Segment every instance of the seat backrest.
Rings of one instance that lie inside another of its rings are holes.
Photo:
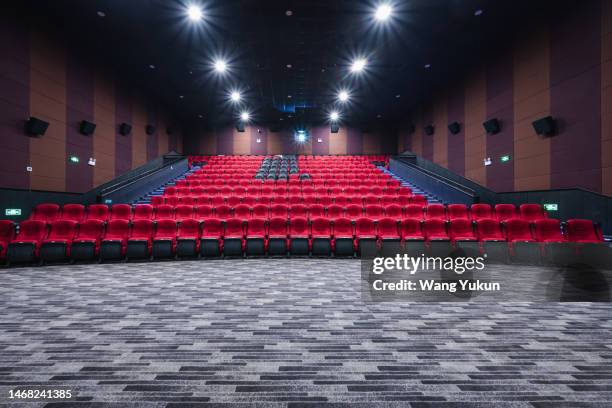
[[[313,204],[308,207],[309,218],[313,219],[319,217],[324,217],[325,215],[325,210],[323,205],[317,204]]]
[[[435,204],[430,204],[425,208],[426,212],[426,219],[441,219],[443,220],[447,218],[446,215],[446,210],[444,205],[443,204],[433,203]]]
[[[270,211],[270,216],[273,217],[285,217],[285,219],[288,215],[288,209],[287,205],[283,204],[275,204],[271,206]]]
[[[58,204],[50,203],[43,203],[36,206],[31,216],[30,215],[30,220],[38,220],[43,221],[49,223],[59,219],[61,214],[60,213],[60,207]]]
[[[203,237],[221,237],[224,231],[224,227],[222,221],[217,218],[208,218],[203,221],[202,234]]]
[[[329,218],[319,217],[311,219],[311,229],[313,237],[316,235],[321,236],[327,236],[327,235],[331,236],[331,224]]]
[[[477,221],[476,227],[477,231],[477,236],[479,240],[505,240],[501,227],[500,222],[495,219],[489,218],[485,218]]]
[[[58,220],[54,221],[50,224],[49,233],[47,237],[49,239],[66,239],[71,240],[75,235],[78,223],[76,221],[68,220]]]
[[[213,210],[211,205],[199,205],[195,207],[195,209],[194,216],[196,220],[201,221],[205,220],[204,219],[212,217]]]
[[[476,220],[486,219],[490,219],[494,218],[491,206],[492,205],[481,203],[477,204],[472,204],[470,208],[471,214],[473,219]]]
[[[424,216],[423,211],[423,206],[419,204],[410,204],[405,207],[405,218],[408,218],[422,220]]]
[[[382,206],[378,205],[366,205],[365,210],[365,215],[368,217],[372,217],[377,218],[381,217],[383,213],[383,209]]]
[[[401,223],[401,234],[402,238],[420,239],[424,239],[422,228],[422,221],[418,219],[414,218],[406,218]]]
[[[498,221],[505,221],[516,217],[516,207],[512,204],[497,204],[495,207],[495,214]]]
[[[527,204],[521,204],[519,208],[520,214],[522,219],[529,221],[534,221],[547,218],[547,215],[540,204],[529,203]]]
[[[506,234],[507,240],[511,242],[514,241],[529,241],[533,240],[533,236],[531,230],[529,222],[525,220],[517,218],[513,218],[505,221],[504,223],[504,227]]]
[[[306,217],[307,215],[307,208],[305,205],[301,204],[297,204],[290,206],[290,214],[291,218],[298,217]]]
[[[246,233],[247,237],[256,235],[259,236],[263,236],[267,235],[267,230],[266,226],[267,220],[264,218],[251,218],[246,224]]]
[[[181,221],[178,225],[177,236],[181,238],[191,238],[198,239],[200,236],[200,222],[196,219],[186,219]]]
[[[386,217],[379,219],[377,227],[379,236],[383,238],[388,237],[398,237],[399,235],[398,223],[397,218]]]
[[[364,236],[376,236],[376,226],[373,220],[369,218],[362,217],[355,220],[355,234],[357,237]]]
[[[134,211],[133,218],[134,220],[141,219],[149,219],[149,220],[153,218],[153,207],[152,205],[144,204],[141,204],[134,206]]]
[[[156,220],[161,219],[172,219],[175,217],[174,212],[174,207],[166,204],[165,205],[161,205],[156,208],[155,211],[155,218]]]
[[[107,221],[109,216],[109,209],[107,205],[101,204],[92,204],[87,207],[87,213],[86,218],[87,220],[92,219],[104,221]]]
[[[227,219],[231,217],[231,209],[232,208],[227,205],[220,205],[215,208],[215,211],[217,218],[223,219]]]
[[[349,219],[344,217],[340,217],[333,220],[333,235],[336,237],[354,237],[354,231],[352,221]]]
[[[430,239],[449,238],[446,226],[446,221],[439,219],[427,219],[424,223],[423,227],[426,239]]]
[[[129,221],[125,220],[117,219],[119,220],[110,220],[107,224],[104,236],[105,239],[126,239],[128,236],[130,230],[129,225]]]
[[[13,221],[7,220],[0,220],[0,243],[6,243],[14,239],[16,230],[16,225]],[[6,244],[2,246],[6,249]]]
[[[308,221],[306,217],[292,217],[289,224],[289,236],[305,236],[309,235],[309,226]]]
[[[166,220],[161,220],[157,221],[154,234],[154,238],[175,238],[177,235],[177,224],[176,220],[168,219],[164,219]]]
[[[244,219],[248,219],[251,215],[251,210],[250,206],[243,204],[239,204],[241,205],[237,205],[234,209],[234,217]]]
[[[333,204],[335,205],[330,205],[327,209],[327,216],[330,218],[337,218],[342,217],[344,212],[344,208],[342,206]]]
[[[427,200],[425,196],[421,195],[413,195],[411,198],[411,203],[415,204],[419,204],[423,206],[427,205]]]
[[[16,238],[18,240],[30,240],[39,241],[43,239],[47,233],[46,224],[44,221],[38,220],[28,220],[22,221],[19,225],[19,232]]]
[[[252,215],[253,217],[262,218],[267,218],[269,215],[269,206],[264,204],[258,204],[253,207]]]
[[[353,204],[346,206],[345,212],[347,217],[351,219],[355,219],[361,217],[363,214],[363,209],[361,205]]]
[[[391,204],[384,207],[384,211],[385,217],[390,217],[395,219],[399,219],[402,218],[403,214],[402,207],[396,204]]]
[[[127,204],[115,204],[111,208],[110,220],[120,219],[125,220],[132,220],[132,209],[131,205]]]
[[[447,207],[447,211],[448,217],[450,220],[459,219],[466,219],[466,220],[470,219],[469,212],[467,206],[463,204],[449,204]]]
[[[244,224],[243,220],[235,218],[230,218],[225,221],[225,231],[224,235],[233,237],[238,236],[244,236]]]
[[[83,222],[85,215],[85,206],[81,204],[65,204],[62,209],[62,213],[61,218],[63,220],[70,220],[78,222]]]
[[[100,220],[92,219],[91,220],[87,220],[80,224],[77,234],[75,239],[91,239],[100,240],[104,232],[104,222]]]
[[[450,235],[451,239],[458,239],[460,238],[465,239],[467,238],[472,239],[476,239],[476,235],[474,229],[473,223],[469,220],[465,218],[456,218],[450,220]]]
[[[535,236],[537,241],[542,242],[563,242],[567,240],[563,233],[561,229],[561,224],[559,220],[551,218],[552,219],[540,219],[535,221]]]
[[[269,220],[268,231],[270,236],[287,236],[287,219],[283,217],[274,217]]]
[[[156,207],[160,205],[164,204],[164,197],[162,196],[151,196],[151,202],[152,206]]]
[[[137,239],[149,239],[153,236],[154,225],[151,220],[135,220],[132,224],[129,237]]]
[[[591,220],[581,219],[571,219],[567,221],[566,228],[568,240],[572,242],[583,242],[587,243],[589,242],[593,243],[602,242],[603,239],[596,225]]]

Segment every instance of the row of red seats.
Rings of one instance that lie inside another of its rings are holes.
[[[396,204],[404,207],[410,204],[414,204],[423,206],[427,204],[427,199],[423,196],[419,195],[407,196],[390,196],[386,195],[380,196],[373,195],[359,196],[338,196],[334,198],[331,196],[259,196],[231,196],[227,197],[219,195],[220,196],[202,196],[196,197],[188,196],[184,197],[170,196],[151,196],[151,203],[155,207],[165,204],[174,206],[181,205],[211,205],[215,206],[226,205],[233,207],[240,204],[244,204],[252,206],[259,204],[269,205],[278,204],[298,205],[302,204],[307,205],[311,205],[320,204],[327,207],[333,204],[344,206],[352,204],[365,205],[385,205]]]
[[[321,178],[300,180],[299,178],[295,177],[288,180],[276,180],[268,179],[264,180],[254,179],[252,175],[241,176],[229,175],[225,178],[218,178],[219,174],[215,174],[210,176],[201,176],[187,175],[185,179],[176,181],[176,187],[203,187],[214,186],[221,187],[225,186],[234,187],[238,186],[247,187],[253,186],[258,187],[268,186],[273,187],[279,187],[282,189],[287,189],[293,187],[326,187],[328,188],[339,187],[343,189],[350,188],[357,188],[364,186],[392,187],[401,185],[400,181],[386,177],[376,177],[356,178],[352,175],[348,178],[337,177],[328,179]]]
[[[342,195],[364,195],[368,194],[381,195],[412,195],[411,188],[397,186],[393,185],[389,186],[372,186],[350,187],[343,188],[338,186],[334,187],[290,187],[250,186],[245,187],[239,186],[233,188],[228,186],[222,187],[213,186],[199,187],[177,186],[172,186],[166,187],[163,194],[167,196],[210,195],[222,195],[226,196],[235,195],[239,196],[248,195],[303,195],[303,196],[314,195],[320,196],[329,195],[335,196]]]
[[[0,221],[0,256],[4,258],[7,254],[10,261],[31,261],[39,257],[44,261],[65,259],[70,257],[74,248],[78,249],[72,259],[90,259],[100,256],[104,259],[130,257],[171,257],[177,252],[177,242],[186,241],[180,252],[181,256],[198,255],[202,240],[212,241],[215,254],[221,254],[225,239],[238,241],[240,251],[244,251],[249,240],[258,240],[259,249],[268,250],[269,240],[276,240],[276,250],[291,249],[292,239],[307,239],[309,252],[313,247],[313,242],[319,240],[327,243],[330,249],[334,251],[336,239],[349,239],[354,250],[358,250],[360,240],[373,240],[380,244],[385,241],[425,241],[473,242],[507,241],[510,245],[519,242],[561,243],[565,242],[584,243],[602,242],[601,231],[590,220],[569,220],[564,230],[557,219],[541,219],[532,224],[523,219],[511,219],[502,223],[492,219],[485,219],[475,222],[463,219],[457,219],[447,222],[437,219],[421,220],[407,219],[401,221],[391,218],[382,218],[377,221],[363,217],[353,221],[343,217],[336,218],[318,217],[311,220],[301,217],[288,219],[283,217],[249,219],[231,218],[224,220],[209,218],[203,220],[187,219],[178,222],[172,219],[154,221],[141,219],[130,222],[126,220],[112,220],[106,223],[100,220],[88,220],[81,223],[68,220],[60,220],[47,224],[41,221],[30,220],[20,223],[19,234],[15,235],[15,224],[10,221]],[[100,247],[107,244],[107,253],[100,254]],[[130,243],[134,246],[134,250],[130,252]],[[210,251],[202,255],[211,255]]]

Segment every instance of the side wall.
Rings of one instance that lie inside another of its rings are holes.
[[[612,3],[605,0],[574,3],[572,10],[562,10],[554,21],[541,22],[531,27],[522,27],[510,52],[485,66],[478,67],[455,87],[450,87],[415,110],[411,121],[417,126],[413,135],[401,129],[398,138],[398,151],[410,150],[498,192],[581,187],[593,191],[612,195]],[[558,133],[550,138],[536,135],[532,127],[532,121],[551,114],[558,122]],[[500,119],[502,131],[495,135],[486,135],[481,123],[490,118]],[[446,126],[455,120],[461,124],[461,133],[451,135]],[[435,135],[424,135],[423,127],[431,122],[435,127]],[[499,158],[508,154],[513,159],[503,164]],[[492,165],[484,167],[483,159],[491,157]]]
[[[182,149],[182,136],[176,131],[169,136],[165,130],[170,121],[161,107],[147,102],[145,96],[122,85],[111,71],[87,61],[68,43],[45,32],[28,29],[28,21],[16,14],[0,16],[0,121],[0,187],[78,193],[84,192],[169,151]],[[28,137],[23,130],[25,121],[30,115],[51,123],[45,135],[38,137]],[[98,124],[93,137],[79,134],[79,123],[84,119]],[[133,124],[131,135],[123,136],[118,133],[118,125],[121,121]],[[156,126],[156,134],[146,135],[144,128],[148,123]],[[69,161],[70,156],[76,156],[81,160],[77,165]],[[88,166],[89,157],[96,158],[96,166]],[[32,166],[32,172],[25,171],[28,166]]]

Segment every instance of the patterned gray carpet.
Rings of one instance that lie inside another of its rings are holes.
[[[612,403],[612,306],[608,303],[504,303],[362,303],[359,260],[259,259],[21,268],[0,270],[0,402],[1,406],[168,407],[198,406],[323,407],[611,407]],[[73,398],[67,401],[9,399],[10,389],[71,389]]]

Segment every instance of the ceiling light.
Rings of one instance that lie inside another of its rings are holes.
[[[338,99],[342,102],[347,102],[349,98],[349,95],[347,91],[345,90],[341,90],[338,95]]]
[[[148,66],[150,69],[155,69],[156,68],[155,65],[151,64]]]
[[[291,99],[292,97],[292,95],[288,95],[287,98]]]
[[[286,16],[292,16],[293,14],[292,10],[288,10],[285,12]]]
[[[292,64],[288,64],[285,66],[289,69],[293,68],[292,67]]]
[[[356,73],[362,72],[367,63],[367,60],[362,58],[361,58],[354,61],[351,66],[351,72]]]
[[[179,98],[182,99],[184,98],[184,95],[179,95]]]
[[[337,111],[333,111],[330,113],[330,117],[331,121],[337,121],[339,118],[339,113]]]
[[[201,20],[203,16],[202,9],[198,6],[196,5],[192,5],[188,7],[187,11],[187,15],[190,20],[196,22]]]
[[[97,11],[96,15],[97,14],[100,17],[105,17],[106,15],[106,13],[102,11]]]
[[[241,113],[240,118],[243,122],[245,122],[249,121],[250,117],[250,114],[247,112],[245,111]]]
[[[216,62],[215,60],[214,66],[215,70],[219,73],[223,73],[226,71],[227,67],[227,65],[225,61],[223,60],[217,60]]]
[[[480,16],[482,15],[484,11],[481,9],[479,9],[475,11],[474,14],[476,16]]]
[[[240,92],[236,91],[232,91],[230,95],[230,97],[233,102],[238,102],[241,100],[241,96]]]
[[[396,97],[394,98],[398,98],[398,100],[401,96],[402,95],[398,94],[394,96]]]
[[[379,21],[384,21],[388,20],[391,15],[392,11],[391,5],[387,4],[381,4],[377,9],[375,13],[375,18]]]
[[[426,64],[425,63],[424,68],[427,69],[431,68],[431,64]]]

